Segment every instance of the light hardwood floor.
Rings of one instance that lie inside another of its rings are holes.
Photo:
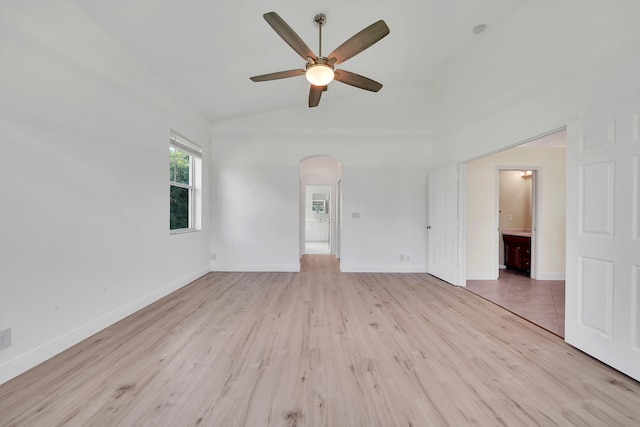
[[[463,289],[443,283],[425,274],[340,274],[334,257],[316,255],[304,257],[302,273],[211,273],[0,387],[0,425],[5,426],[340,426],[404,426],[525,425],[640,426],[640,384],[567,345],[560,338]]]

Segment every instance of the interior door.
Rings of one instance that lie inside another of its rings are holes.
[[[335,257],[340,259],[341,255],[341,241],[340,241],[342,222],[342,184],[340,179],[336,185],[336,191],[334,204],[335,208],[335,213],[334,218],[332,222],[333,226],[334,240],[333,238],[332,252]]]
[[[609,365],[640,381],[640,138],[640,98],[599,113],[586,116],[570,124],[567,130],[567,261],[565,337],[567,342]]]
[[[459,228],[458,207],[458,166],[456,164],[435,170],[429,172],[428,179],[428,267],[429,273],[445,281],[455,285],[460,285],[458,258],[458,232]]]

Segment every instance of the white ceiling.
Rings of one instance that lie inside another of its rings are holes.
[[[390,2],[319,0],[311,4],[297,0],[256,1],[250,0],[78,0],[77,4],[110,33],[124,44],[159,77],[164,80],[213,122],[270,111],[293,108],[307,109],[308,84],[303,77],[256,83],[249,80],[249,76],[304,67],[304,62],[272,29],[262,17],[265,12],[276,11],[317,54],[318,31],[312,20],[317,13],[326,13],[327,23],[323,30],[323,53],[328,53],[354,34],[379,19],[384,19],[390,29],[390,34],[372,47],[337,67],[367,76],[384,84],[382,92],[426,86],[442,66],[468,48],[482,36],[473,34],[472,28],[480,23],[488,26],[485,36],[530,0],[398,0]],[[364,105],[375,106],[376,95],[335,81],[323,95],[319,108],[345,97],[361,97]]]

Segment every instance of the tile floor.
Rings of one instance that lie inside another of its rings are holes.
[[[565,286],[565,281],[552,281],[534,280],[521,273],[510,270],[500,270],[500,278],[496,281],[474,280],[468,280],[466,289],[518,315],[559,336],[564,338]]]

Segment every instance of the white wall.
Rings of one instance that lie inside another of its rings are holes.
[[[467,183],[467,201],[466,208],[467,226],[466,230],[467,252],[467,279],[495,280],[498,264],[499,239],[497,229],[496,213],[498,193],[497,188],[497,178],[498,168],[520,166],[524,168],[538,167],[539,189],[538,248],[537,279],[548,280],[559,280],[564,278],[565,270],[565,226],[566,148],[532,148],[520,147],[507,150],[467,163],[466,167]]]
[[[213,128],[213,160],[216,174],[215,205],[212,214],[212,252],[216,253],[216,259],[212,264],[213,270],[234,270],[299,271],[299,214],[300,210],[299,161],[312,155],[329,155],[342,162],[343,215],[341,249],[341,267],[343,271],[426,271],[426,171],[429,157],[429,143],[424,135],[394,135],[390,132],[370,131],[365,122],[355,123],[352,131],[332,125],[344,119],[350,107],[337,105],[323,110],[296,109],[215,124]],[[412,261],[400,261],[400,254],[409,255]],[[352,213],[360,213],[360,220],[351,219]]]
[[[300,190],[298,164],[286,167],[269,165],[244,166],[238,165],[226,168],[217,167],[215,172],[217,176],[214,198],[215,204],[212,210],[212,253],[217,254],[212,262],[212,269],[223,271],[299,271],[299,230],[300,206],[298,201]]]
[[[598,0],[541,0],[529,2],[504,23],[487,31],[475,45],[446,66],[432,84],[433,100],[432,167],[471,160],[563,127],[575,118],[640,94],[640,26],[636,24],[640,11],[640,2],[625,0],[602,1]],[[486,261],[466,260],[472,269],[466,277],[480,277],[488,271]],[[483,255],[488,248],[469,248],[473,243],[467,242],[467,254]],[[467,228],[486,226],[485,222],[466,221]]]
[[[13,334],[12,347],[0,352],[0,383],[8,379],[172,291],[209,270],[209,212],[205,210],[202,232],[169,236],[168,173],[168,136],[171,127],[205,147],[205,184],[208,180],[210,125],[161,82],[154,78],[149,70],[70,1],[3,1],[0,6],[0,143],[4,165],[0,169],[0,289],[0,330],[11,327]],[[204,187],[204,206],[208,206],[209,188]]]
[[[350,168],[346,163],[343,173],[343,213],[341,270],[347,272],[427,272],[427,242],[426,238],[427,214],[426,208],[427,180],[426,168],[406,167],[382,167]],[[357,214],[358,218],[354,218],[352,214]]]
[[[637,22],[640,11],[640,2],[628,0],[535,0],[528,3],[500,26],[489,29],[475,45],[445,67],[433,84],[433,166],[469,160],[565,126],[571,119],[631,97],[640,92],[640,27]]]

